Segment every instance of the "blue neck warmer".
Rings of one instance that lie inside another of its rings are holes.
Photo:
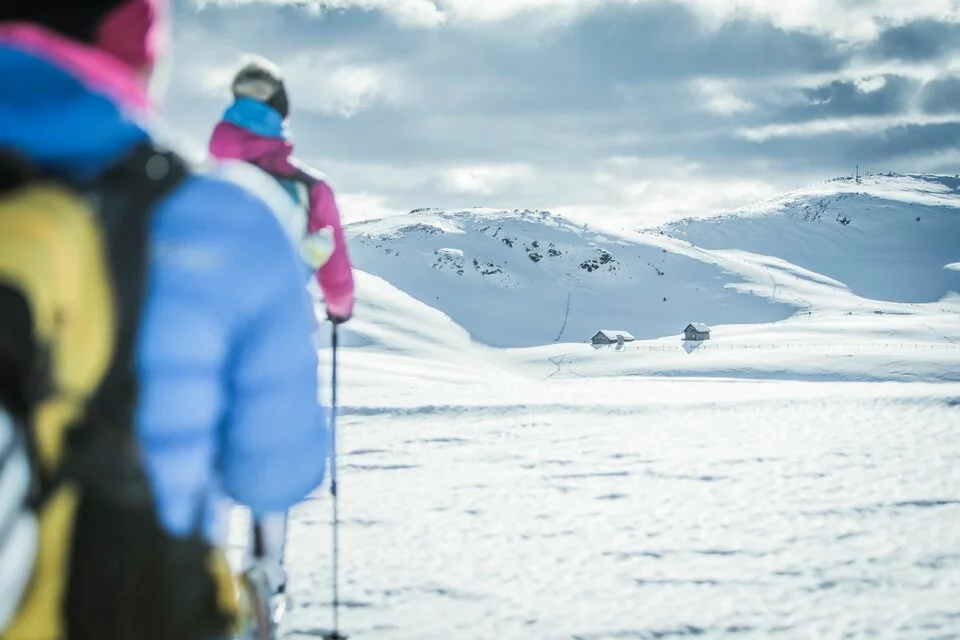
[[[287,132],[283,119],[277,111],[265,103],[248,97],[240,97],[224,113],[223,120],[248,130],[263,137],[287,138]]]

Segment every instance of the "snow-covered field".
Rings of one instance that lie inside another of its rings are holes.
[[[340,391],[342,629],[353,638],[401,639],[722,638],[960,638],[960,270],[960,196],[951,178],[896,176],[830,183],[723,217],[632,232],[590,229],[541,212],[428,211],[351,226],[351,247],[358,265],[358,312],[345,328]],[[330,500],[325,486],[294,512],[289,543],[292,607],[287,619],[288,638],[310,637],[330,625]],[[619,347],[588,345],[590,335],[607,326],[642,338]],[[712,326],[711,341],[682,342],[682,327],[698,320]],[[324,381],[330,352],[322,350]]]
[[[341,486],[343,628],[355,638],[659,638],[679,636],[763,638],[951,638],[960,632],[960,388],[935,385],[628,379],[498,384],[460,391],[424,385],[421,405],[404,398],[378,399],[346,391],[342,430]],[[329,626],[329,498],[323,493],[297,510],[289,539],[295,607],[288,620],[291,638],[309,637],[311,630]]]

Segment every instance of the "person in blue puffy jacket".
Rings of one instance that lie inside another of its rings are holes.
[[[201,513],[203,534],[217,545],[225,546],[228,510],[234,502],[247,506],[255,518],[283,512],[299,502],[323,482],[328,448],[326,417],[318,399],[318,358],[313,342],[316,319],[306,287],[306,269],[265,199],[215,172],[195,171],[159,203],[152,224],[152,250],[137,353],[141,400],[136,413],[138,434],[162,525],[173,536],[186,536]],[[0,147],[16,148],[40,166],[82,182],[152,135],[148,124],[155,115],[147,84],[162,55],[159,28],[167,9],[164,0],[103,0],[80,3],[34,0],[0,7]]]

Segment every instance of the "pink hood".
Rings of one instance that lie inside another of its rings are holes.
[[[328,313],[339,318],[347,318],[352,315],[355,300],[353,274],[339,212],[330,186],[293,157],[293,145],[285,138],[261,136],[230,122],[219,122],[213,131],[209,146],[211,155],[219,159],[233,159],[247,161],[274,175],[287,178],[308,177],[314,182],[309,194],[310,206],[308,224],[308,233],[328,226],[333,230],[336,246],[330,258],[314,275],[323,293]]]
[[[0,42],[13,44],[74,73],[92,88],[127,106],[142,110],[152,108],[146,90],[149,79],[169,45],[168,20],[169,4],[167,0],[126,0],[113,7],[104,7],[104,13],[98,22],[94,44],[86,44],[55,31],[41,24],[6,21],[0,24]],[[84,18],[84,8],[78,10],[77,21]],[[86,8],[93,13],[97,8]]]
[[[0,43],[10,44],[36,55],[41,56],[50,62],[75,74],[92,89],[108,96],[122,105],[145,113],[149,107],[149,100],[143,85],[139,80],[134,69],[104,49],[77,42],[38,25],[27,23],[2,23],[0,27]]]

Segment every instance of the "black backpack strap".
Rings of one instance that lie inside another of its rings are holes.
[[[50,354],[44,350],[44,346],[36,342],[33,335],[33,315],[29,303],[19,288],[0,284],[0,318],[4,319],[0,333],[0,401],[19,423],[26,422],[33,406],[50,391],[49,381],[46,377]],[[4,196],[13,191],[43,177],[42,170],[21,150],[11,147],[1,147],[0,152],[0,196]]]
[[[163,529],[137,442],[136,415],[139,399],[137,348],[148,276],[152,217],[159,203],[191,174],[186,162],[177,156],[146,143],[133,149],[125,158],[99,176],[87,189],[101,215],[116,299],[117,332],[114,359],[89,405],[84,421],[72,431],[68,448],[82,491],[75,524],[68,591],[64,605],[67,616],[69,640],[209,640],[225,633],[229,620],[219,606],[218,589],[208,569],[211,548],[201,535],[199,513],[194,532],[186,538],[174,538]]]
[[[150,246],[150,230],[156,205],[190,174],[185,162],[172,152],[157,150],[150,142],[135,147],[128,156],[99,176],[89,188],[90,197],[95,198],[101,218],[105,237],[109,239],[108,258],[115,290],[117,294],[118,334],[115,358],[90,406],[91,413],[101,424],[125,427],[132,426],[138,391],[135,353],[146,286]]]
[[[188,177],[190,170],[185,161],[172,152],[159,150],[151,141],[140,144],[85,186],[84,190],[98,213],[106,247],[111,286],[115,296],[116,336],[112,361],[98,389],[88,403],[84,421],[70,431],[66,458],[60,476],[54,484],[65,476],[81,478],[85,490],[120,503],[150,503],[152,498],[136,445],[135,414],[139,399],[139,386],[136,367],[136,354],[149,265],[150,230],[156,205]]]

